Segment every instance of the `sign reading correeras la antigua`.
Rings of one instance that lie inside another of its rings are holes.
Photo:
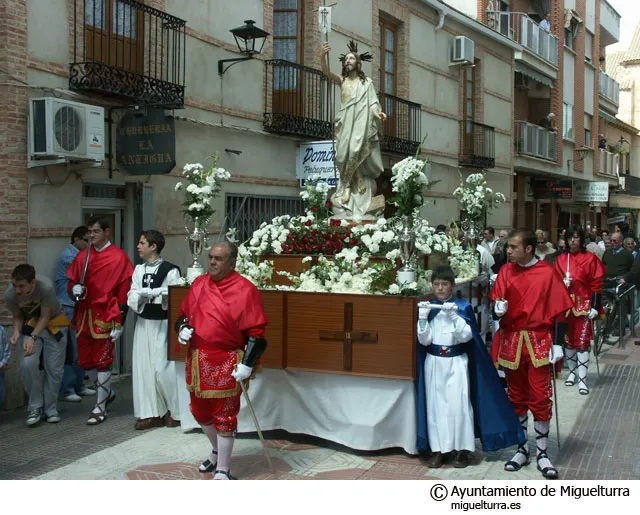
[[[175,125],[173,117],[165,115],[164,109],[150,108],[142,111],[130,111],[118,123],[116,138],[116,159],[121,172],[128,175],[153,175],[169,173],[176,166],[175,137]]]

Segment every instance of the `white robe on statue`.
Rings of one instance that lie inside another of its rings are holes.
[[[427,354],[425,362],[425,380],[427,412],[427,426],[429,445],[432,451],[444,453],[463,450],[475,451],[475,444],[473,410],[470,399],[469,386],[468,356],[464,354],[452,357],[440,357]],[[418,339],[421,344],[427,346],[433,344],[444,346],[452,346],[469,341],[472,337],[471,327],[458,315],[454,323],[444,311],[439,311],[422,331],[418,322]]]
[[[133,387],[134,415],[141,419],[163,417],[169,410],[173,419],[180,420],[180,414],[176,376],[176,363],[167,359],[168,320],[149,320],[138,316],[134,332],[133,353]],[[136,266],[132,279],[132,285],[128,295],[128,306],[139,315],[143,310],[147,300],[139,295],[143,286],[143,275],[155,273],[160,263],[154,265],[142,264]],[[170,285],[180,284],[180,274],[178,268],[169,271],[162,284],[162,288],[166,288]],[[162,296],[158,296],[149,302],[162,304]]]

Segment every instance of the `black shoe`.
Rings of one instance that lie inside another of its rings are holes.
[[[430,456],[426,463],[429,468],[441,468],[444,463],[444,456],[443,454],[439,452],[435,452]]]
[[[469,451],[465,450],[457,452],[454,459],[453,464],[453,468],[465,468],[470,465]]]

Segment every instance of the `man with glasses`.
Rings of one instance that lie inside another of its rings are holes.
[[[614,232],[611,236],[611,248],[605,251],[602,257],[602,262],[606,269],[606,277],[609,278],[624,276],[630,272],[633,265],[634,259],[632,253],[623,247],[623,235],[619,232]]]
[[[55,280],[56,295],[62,304],[63,309],[69,320],[72,320],[75,302],[69,295],[67,290],[68,282],[66,275],[67,270],[79,252],[89,246],[89,229],[85,226],[78,226],[71,235],[71,241],[64,249],[57,260]],[[81,396],[91,396],[96,394],[95,390],[86,387],[84,383],[85,371],[79,366],[76,334],[74,329],[70,328],[68,334],[67,355],[71,354],[71,364],[65,364],[63,378],[59,394],[60,400],[71,402],[81,402]]]
[[[71,292],[77,300],[74,319],[77,337],[80,366],[88,370],[97,369],[97,400],[96,405],[87,421],[87,425],[98,425],[106,419],[106,406],[115,399],[115,394],[111,389],[111,366],[113,362],[115,341],[121,336],[127,311],[127,295],[131,285],[133,266],[126,253],[109,241],[111,230],[108,220],[101,218],[91,218],[88,224],[91,244],[87,249],[80,251],[67,271]]]

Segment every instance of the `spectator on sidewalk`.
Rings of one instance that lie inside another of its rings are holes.
[[[8,368],[8,364],[11,354],[11,348],[9,343],[9,339],[3,326],[0,324],[0,408],[2,407],[6,393],[5,378],[5,373]]]
[[[56,423],[61,420],[57,408],[57,398],[63,374],[69,322],[56,295],[53,283],[44,277],[37,277],[34,267],[28,264],[21,264],[14,268],[11,275],[12,282],[5,292],[4,299],[7,307],[13,316],[13,330],[10,340],[11,345],[18,347],[21,377],[26,392],[29,398],[27,426],[37,425],[44,416],[49,423]]]
[[[630,272],[634,261],[633,255],[626,249],[622,245],[623,237],[620,232],[614,232],[611,236],[611,248],[609,249],[603,254],[602,261],[606,269],[606,277],[609,278],[625,276]]]
[[[67,290],[68,280],[66,276],[67,270],[79,252],[87,247],[89,243],[89,232],[87,226],[78,226],[71,235],[71,241],[64,249],[57,260],[55,282],[56,294],[68,319],[72,321],[75,302],[70,297]],[[87,387],[84,383],[85,370],[78,365],[78,353],[76,333],[74,327],[69,328],[67,355],[71,364],[65,363],[64,372],[58,399],[69,402],[81,402],[81,396],[91,396],[96,394],[95,390]]]

